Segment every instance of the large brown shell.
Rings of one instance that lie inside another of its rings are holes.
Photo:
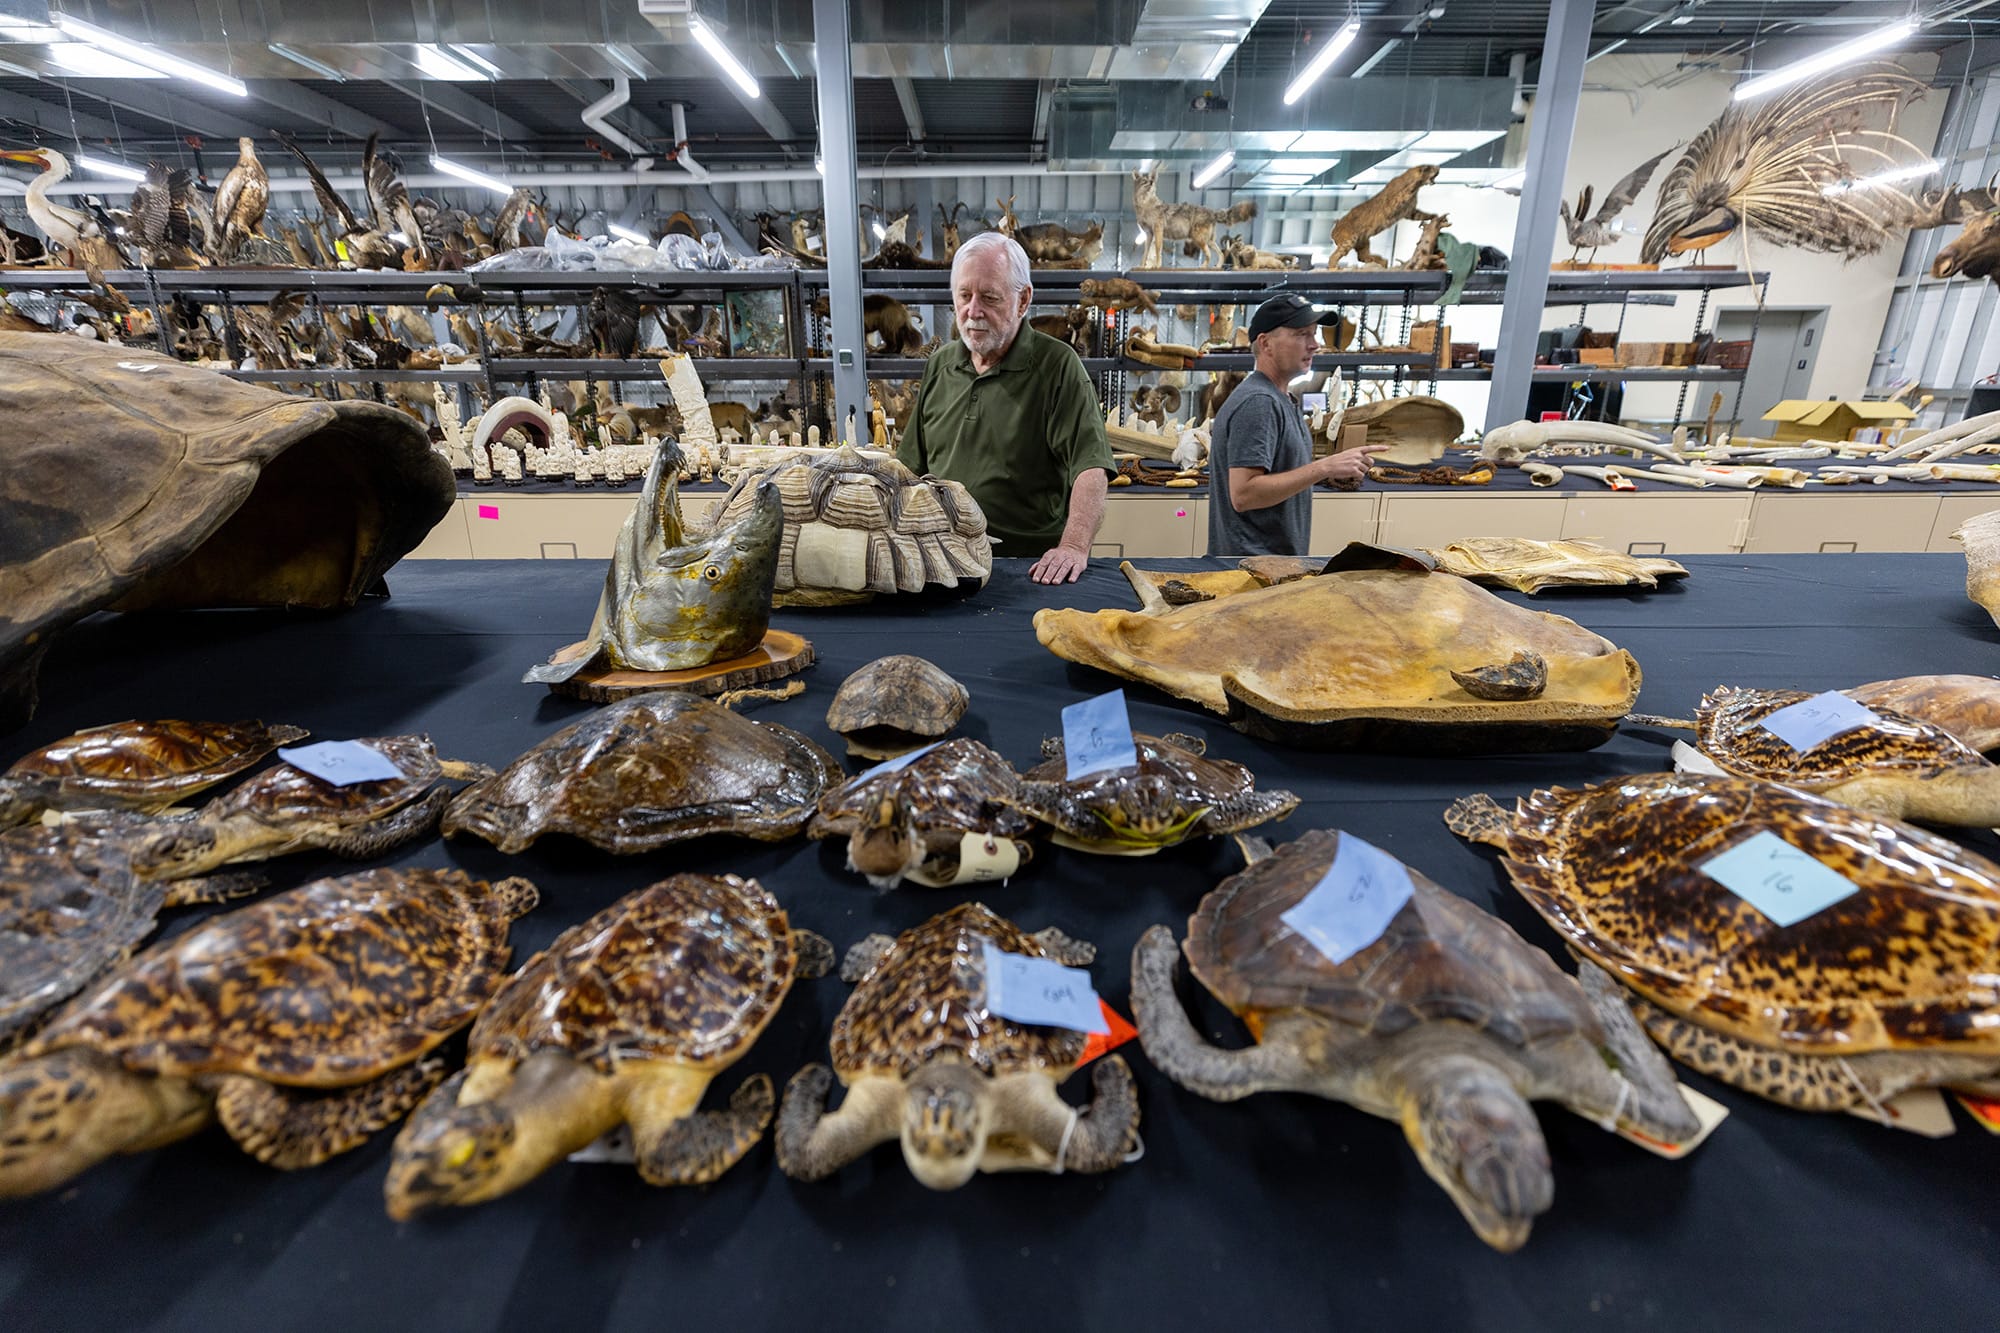
[[[377,870],[312,883],[226,914],[137,956],[65,1009],[24,1049],[32,1056],[70,1047],[93,1047],[135,1070],[177,1075],[247,1074],[273,1083],[302,1086],[343,1086],[366,1081],[420,1057],[469,1022],[498,987],[508,961],[509,894],[454,869]]]
[[[1941,727],[1971,748],[1982,753],[2000,748],[2000,680],[1985,676],[1943,674],[1895,678],[1862,685],[1843,691],[1859,702],[1876,710],[1890,709]]]
[[[1885,707],[1874,709],[1882,721],[1831,736],[1802,754],[1761,725],[1770,714],[1811,697],[1806,691],[1717,688],[1702,698],[1695,717],[1699,749],[1735,774],[1816,790],[1851,780],[1871,771],[1929,772],[1947,768],[1986,768],[1990,761],[1940,727]]]
[[[875,659],[846,678],[837,691],[825,715],[828,728],[845,735],[883,728],[925,739],[944,735],[961,719],[970,703],[965,687],[940,668],[922,658],[902,653]]]
[[[796,976],[797,962],[787,915],[759,882],[729,875],[680,874],[631,894],[564,933],[516,974],[481,1014],[471,1033],[471,1053],[516,1063],[540,1049],[564,1049],[608,1075],[630,1060],[668,1061],[720,1071],[749,1048],[776,1011]]]
[[[616,853],[640,853],[702,834],[726,832],[771,842],[791,837],[805,827],[821,794],[843,778],[839,763],[816,743],[787,727],[750,721],[704,698],[675,691],[653,691],[604,707],[539,743],[498,774],[475,783],[452,800],[441,825],[445,835],[472,832],[509,853],[521,851],[546,832],[564,832]]]
[[[1219,884],[1191,916],[1184,951],[1195,976],[1258,1034],[1270,1012],[1304,1008],[1352,1028],[1352,1037],[1389,1037],[1423,1022],[1451,1021],[1467,1024],[1512,1047],[1580,1034],[1602,1042],[1602,1032],[1577,985],[1507,925],[1407,866],[1415,892],[1378,940],[1337,965],[1280,918],[1315,887],[1333,863],[1343,837],[1338,831],[1313,830]]]
[[[196,819],[216,823],[235,815],[248,815],[269,826],[340,827],[362,824],[391,814],[424,794],[444,776],[436,750],[428,734],[361,738],[357,742],[387,757],[405,776],[335,787],[289,764],[280,764],[258,774],[203,806]]]
[[[151,931],[165,896],[165,884],[138,881],[111,842],[73,837],[61,830],[23,827],[0,836],[0,1050],[4,1050],[34,1021],[136,946]]]
[[[1965,1054],[2000,1053],[2000,866],[1932,834],[1794,789],[1743,778],[1661,774],[1611,780],[1583,790],[1540,790],[1520,803],[1507,839],[1506,867],[1517,888],[1571,946],[1657,1004],[1715,1030],[1794,1053],[1843,1054],[1934,1046]],[[1859,891],[1788,927],[1779,927],[1698,867],[1762,830],[1772,833],[1854,882]]]
[[[958,1052],[975,1068],[991,1075],[1049,1069],[1060,1078],[1082,1058],[1086,1034],[1051,1027],[1022,1025],[992,1014],[985,1006],[984,942],[990,941],[1004,952],[1045,957],[1040,942],[979,902],[959,905],[898,936],[892,947],[860,982],[835,1021],[831,1039],[832,1064],[844,1082],[866,1072],[905,1077],[942,1052]]]
[[[309,733],[293,726],[268,726],[259,720],[225,723],[160,720],[123,722],[92,728],[55,741],[15,761],[0,779],[26,779],[55,792],[66,806],[126,809],[169,805],[251,767],[280,746],[293,743]]]

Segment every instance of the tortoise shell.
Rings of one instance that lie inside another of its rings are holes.
[[[707,699],[676,691],[652,691],[604,707],[542,741],[499,773],[470,785],[451,802],[441,826],[446,835],[470,831],[509,853],[520,851],[548,832],[568,833],[614,853],[642,852],[695,836],[725,832],[767,841],[784,840],[804,829],[821,794],[843,777],[838,762],[815,742],[783,726],[750,721]]]
[[[1204,758],[1205,741],[1179,734],[1159,737],[1133,735],[1137,765],[1100,771],[1071,781],[1060,740],[1045,742],[1044,751],[1054,756],[1025,774],[1017,802],[1024,811],[1077,839],[1146,847],[1168,847],[1194,836],[1228,833],[1282,816],[1296,806],[1298,797],[1288,792],[1254,792],[1255,778],[1248,769],[1232,761]],[[1244,805],[1254,804],[1254,813],[1225,818],[1220,811]]]
[[[360,739],[356,743],[376,751],[391,761],[404,776],[335,786],[289,764],[280,764],[260,773],[203,806],[196,818],[205,821],[219,821],[233,815],[248,815],[267,825],[342,826],[367,822],[393,813],[425,793],[445,776],[429,735],[414,734]]]
[[[165,807],[247,769],[279,747],[306,737],[304,728],[267,725],[259,721],[216,723],[161,720],[123,722],[89,729],[58,740],[18,759],[0,778],[0,792],[13,783],[32,788],[64,806],[129,809]]]
[[[609,1075],[620,1060],[659,1060],[716,1069],[726,1066],[752,1044],[780,1005],[796,975],[798,962],[786,913],[758,882],[729,875],[680,874],[631,894],[564,933],[516,974],[480,1015],[471,1034],[471,1053],[517,1063],[541,1048],[563,1049]]]
[[[1985,676],[1943,674],[1896,678],[1873,682],[1842,691],[1862,704],[1878,711],[1889,709],[1941,727],[1973,749],[1983,753],[2000,747],[2000,680]]]
[[[776,604],[826,604],[864,600],[873,595],[921,591],[928,583],[954,587],[963,579],[983,583],[991,575],[992,545],[984,516],[968,490],[958,482],[919,476],[893,458],[876,459],[844,446],[818,458],[799,456],[739,478],[714,512],[717,530],[749,513],[759,480],[769,478],[782,495],[785,523],[780,546],[774,598]]]
[[[2000,1053],[2000,866],[1925,831],[1782,786],[1742,778],[1661,774],[1611,780],[1582,790],[1544,789],[1520,802],[1512,823],[1502,831],[1508,874],[1527,900],[1578,951],[1666,1010],[1754,1044],[1797,1053],[1856,1054],[1870,1051],[1938,1047],[1965,1054]],[[1858,891],[1787,927],[1780,927],[1699,868],[1758,832],[1770,832],[1845,877]]]
[[[130,951],[150,932],[165,898],[165,884],[139,881],[107,842],[72,837],[60,830],[27,827],[0,835],[0,1051],[5,1049],[40,1016]]]
[[[454,869],[377,870],[312,883],[215,918],[136,957],[67,1007],[24,1048],[30,1057],[72,1047],[96,1048],[134,1070],[176,1075],[241,1074],[284,1085],[338,1087],[366,1081],[417,1059],[470,1021],[498,987],[509,959],[508,923],[533,900],[524,880],[490,885]]]
[[[1047,956],[1039,941],[977,902],[961,904],[901,934],[854,990],[835,1021],[831,1037],[832,1064],[845,1083],[866,1072],[905,1077],[942,1052],[958,1052],[971,1065],[989,1075],[1044,1070],[1064,1074],[1081,1060],[1087,1035],[1059,1028],[1025,1025],[992,1014],[985,1006],[984,944],[989,941],[1005,952],[1038,957]]]
[[[936,665],[912,655],[890,655],[875,660],[848,676],[840,686],[826,713],[827,727],[857,743],[876,741],[892,744],[910,737],[916,743],[946,734],[963,717],[970,699],[965,687]],[[890,733],[885,736],[870,735],[877,732]]]
[[[1915,771],[1988,766],[1990,761],[1941,727],[1889,708],[1873,708],[1882,721],[1833,735],[1801,754],[1761,724],[1771,713],[1813,697],[1804,691],[1717,688],[1702,698],[1695,717],[1699,748],[1718,764],[1741,776],[1766,779],[1813,790],[1847,781],[1867,771],[1898,770]]]
[[[1273,1011],[1304,1008],[1353,1028],[1355,1037],[1388,1037],[1424,1022],[1451,1021],[1467,1024],[1514,1048],[1580,1033],[1601,1043],[1603,1034],[1579,987],[1542,952],[1526,943],[1505,923],[1406,866],[1415,892],[1378,939],[1338,965],[1280,918],[1315,888],[1335,860],[1343,834],[1314,829],[1217,885],[1191,915],[1184,951],[1194,975],[1261,1038],[1263,1016]]]
[[[874,821],[884,801],[891,802],[925,845],[922,868],[928,877],[949,884],[958,873],[963,836],[969,833],[1011,839],[1022,864],[1033,858],[1031,839],[1036,822],[1010,803],[1018,792],[1020,778],[1004,758],[979,741],[961,737],[939,743],[899,769],[876,767],[823,794],[806,832],[811,839],[850,837]]]

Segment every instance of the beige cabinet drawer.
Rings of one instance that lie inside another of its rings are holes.
[[[405,559],[469,559],[472,554],[466,519],[467,498],[458,496],[437,524],[418,546],[407,555]]]
[[[462,498],[472,555],[476,558],[561,558],[606,559],[611,555],[618,532],[636,500],[637,492],[586,496],[481,492]]]
[[[1741,550],[1749,532],[1753,498],[1749,492],[1686,494],[1636,494],[1608,492],[1572,494],[1567,501],[1561,534],[1565,539],[1582,539],[1634,555],[1672,556],[1678,554],[1730,553]]]
[[[1912,552],[1925,550],[1930,540],[1942,497],[1904,494],[1866,495],[1758,495],[1753,505],[1750,538],[1744,550],[1749,553],[1804,553]]]
[[[1951,538],[1951,534],[1961,525],[1979,515],[2000,510],[2000,486],[1995,486],[1989,495],[1949,496],[1940,497],[1939,509],[1926,551],[1958,553],[1964,551],[1962,545]]]
[[[1200,513],[1198,522],[1195,496],[1124,496],[1114,495],[1107,498],[1105,517],[1090,552],[1093,557],[1119,559],[1193,556],[1205,546],[1206,511]]]
[[[1513,537],[1552,540],[1562,535],[1566,502],[1562,496],[1427,496],[1384,493],[1381,498],[1377,540],[1390,546],[1432,548],[1475,537]]]
[[[1372,542],[1376,540],[1379,513],[1382,497],[1379,493],[1369,492],[1345,494],[1315,491],[1312,500],[1309,554],[1332,556],[1353,541]]]

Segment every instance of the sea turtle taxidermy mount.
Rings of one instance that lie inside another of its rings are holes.
[[[756,483],[742,512],[699,534],[686,528],[678,501],[680,451],[669,441],[656,451],[640,494],[622,526],[588,637],[557,651],[548,662],[530,669],[522,680],[547,684],[555,691],[601,702],[649,689],[684,687],[711,694],[795,673],[812,662],[812,646],[799,636],[770,631],[769,623],[784,517],[779,488],[767,482]]]
[[[771,1080],[761,1072],[741,1083],[725,1110],[697,1111],[707,1085],[749,1051],[797,980],[830,971],[834,950],[824,938],[791,926],[783,909],[760,883],[730,875],[681,874],[629,895],[563,934],[526,964],[482,1011],[470,1034],[467,1067],[431,1093],[398,1134],[384,1191],[388,1215],[401,1221],[433,1207],[480,1203],[510,1192],[622,1124],[631,1126],[636,1168],[647,1184],[708,1184],[732,1166],[760,1139],[776,1108]]]
[[[1148,854],[1195,838],[1233,834],[1288,815],[1300,801],[1295,793],[1279,790],[1257,791],[1251,771],[1230,761],[1205,757],[1206,743],[1199,738],[1177,733],[1161,737],[1133,735],[1137,764],[1068,778],[1064,742],[1058,737],[1043,741],[1044,763],[1026,773],[1009,804],[1055,829],[1058,842],[1077,850],[1124,855]]]
[[[1426,557],[1356,542],[1325,565],[1328,572],[1174,607],[1139,572],[1125,568],[1146,607],[1143,611],[1044,609],[1033,617],[1043,646],[1066,660],[1152,685],[1224,716],[1246,734],[1302,748],[1458,755],[1588,749],[1607,741],[1638,698],[1641,670],[1631,654],[1569,619],[1516,606],[1462,578],[1431,571]],[[1494,669],[1504,676],[1522,652],[1542,659],[1545,682],[1530,698],[1479,698],[1458,679]],[[1233,573],[1225,577],[1257,583],[1255,575]]]
[[[878,890],[892,890],[906,879],[928,887],[943,887],[971,880],[1004,878],[1032,859],[1035,821],[1013,805],[1021,778],[1002,756],[976,740],[960,737],[937,744],[903,765],[879,765],[823,795],[806,833],[813,839],[847,839],[847,868],[863,875]]]
[[[1257,1044],[1239,1050],[1214,1047],[1191,1021],[1174,992],[1175,941],[1166,925],[1150,928],[1134,950],[1132,1000],[1141,1042],[1154,1064],[1183,1087],[1214,1100],[1230,1102],[1261,1091],[1298,1091],[1338,1100],[1401,1125],[1428,1174],[1443,1187],[1483,1240],[1503,1252],[1517,1249],[1553,1198],[1554,1179],[1532,1100],[1559,1100],[1585,1118],[1671,1144],[1686,1142],[1699,1130],[1667,1063],[1646,1038],[1608,977],[1580,986],[1500,920],[1406,866],[1413,893],[1376,939],[1337,963],[1284,919],[1329,874],[1347,835],[1315,829],[1220,883],[1190,917],[1184,952],[1194,976],[1248,1025]]]
[[[250,768],[279,747],[307,737],[303,728],[252,721],[208,723],[171,720],[129,721],[91,728],[56,740],[18,759],[0,775],[0,829],[25,822],[48,810],[123,810],[156,813]]]
[[[1483,794],[1460,799],[1444,816],[1454,833],[1501,848],[1502,864],[1517,889],[1577,955],[1623,983],[1642,1026],[1677,1059],[1703,1073],[1785,1105],[1822,1112],[1880,1105],[1906,1088],[1967,1083],[2000,1075],[2000,943],[2000,866],[1926,831],[1776,784],[1731,776],[1657,774],[1614,779],[1582,789],[1537,790],[1509,813]],[[1703,870],[1716,857],[1766,832],[1842,878],[1854,891],[1785,926]]]

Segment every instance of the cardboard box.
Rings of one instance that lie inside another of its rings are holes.
[[[1435,320],[1413,324],[1410,336],[1410,346],[1419,354],[1434,355],[1442,348],[1448,348],[1450,343],[1450,327]]]
[[[1581,363],[1585,365],[1607,367],[1618,364],[1617,349],[1610,347],[1585,347],[1578,349]]]
[[[1783,400],[1763,415],[1763,420],[1777,423],[1772,439],[1781,442],[1795,442],[1815,439],[1841,441],[1849,440],[1856,430],[1866,427],[1887,428],[1905,424],[1915,417],[1914,409],[1899,402],[1852,400]]]

